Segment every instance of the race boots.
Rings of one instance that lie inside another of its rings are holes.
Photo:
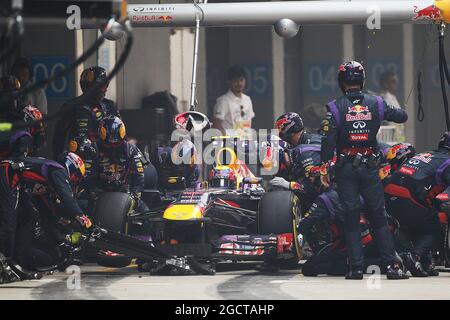
[[[422,265],[425,271],[427,272],[428,276],[439,276],[439,272],[436,270],[434,265],[433,260],[431,253],[429,253],[422,256]]]
[[[350,269],[350,271],[346,274],[345,279],[350,280],[362,280],[363,278],[363,270],[361,269]]]
[[[420,261],[420,257],[413,255],[409,252],[401,254],[401,256],[402,260],[405,267],[411,274],[414,277],[426,277],[429,275],[428,274],[424,269]]]
[[[8,264],[6,257],[1,253],[0,254],[0,284],[7,283],[9,283],[17,281],[21,281],[21,279],[11,268]]]
[[[377,245],[383,262],[386,263],[390,263],[387,267],[386,276],[387,274],[387,279],[392,280],[408,279],[409,277],[403,269],[402,262],[398,261],[394,246],[394,240],[390,231],[387,225],[373,230],[374,235],[375,239]]]
[[[387,272],[386,270],[387,279],[392,280],[398,280],[405,279],[409,279],[409,276],[404,272],[402,264],[400,262],[396,262],[387,266]]]
[[[359,231],[357,232],[346,232],[346,242],[349,260],[349,267],[350,269],[345,278],[351,280],[363,280],[363,248],[361,242],[361,235]]]

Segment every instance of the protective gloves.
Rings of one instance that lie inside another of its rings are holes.
[[[302,188],[300,184],[296,182],[290,182],[281,177],[275,177],[269,182],[272,187],[276,187],[281,188],[287,190],[301,190]]]
[[[92,226],[93,225],[91,220],[87,216],[83,214],[84,215],[79,215],[75,217],[76,221],[80,224],[82,228],[87,229],[91,228]]]

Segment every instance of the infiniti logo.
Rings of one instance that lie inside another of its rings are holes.
[[[143,7],[135,7],[134,6],[133,11],[137,12],[141,12],[144,11],[145,8]]]
[[[353,123],[353,127],[356,129],[362,129],[366,127],[366,123],[363,121],[356,121]]]
[[[411,159],[410,161],[409,159],[409,164],[416,165],[420,164],[420,161],[419,160]]]

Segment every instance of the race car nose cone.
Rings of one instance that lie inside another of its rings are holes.
[[[277,34],[282,37],[285,38],[291,38],[297,35],[297,34],[299,30],[299,25],[291,19],[284,18],[279,20],[275,23],[274,28]]]

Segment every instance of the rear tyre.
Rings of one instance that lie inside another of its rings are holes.
[[[128,215],[132,209],[133,205],[133,200],[129,194],[118,192],[107,192],[102,195],[97,202],[95,209],[94,218],[95,223],[100,227],[108,230],[127,234],[127,229]],[[131,263],[132,259],[127,257],[115,256],[107,256],[98,252],[96,255],[96,260],[98,264],[105,267],[118,268],[126,267]]]
[[[279,267],[285,269],[298,268],[299,264],[298,263],[301,257],[301,250],[297,235],[297,226],[300,215],[300,207],[298,197],[293,193],[289,191],[275,191],[264,194],[259,203],[259,207],[257,219],[259,234],[273,234],[277,235],[286,233],[290,233],[293,235],[294,247],[292,251],[294,256],[289,259],[277,259],[275,264]]]

